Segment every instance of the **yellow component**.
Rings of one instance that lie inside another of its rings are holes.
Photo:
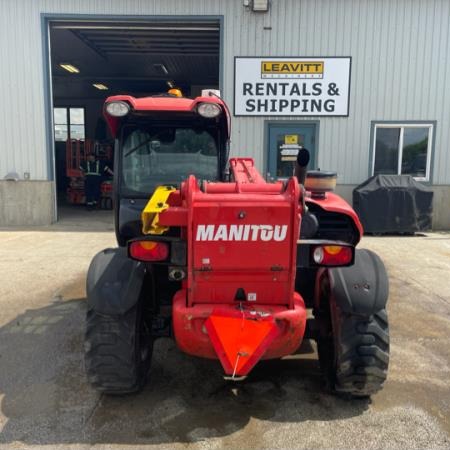
[[[169,186],[158,186],[149,201],[141,213],[142,227],[142,232],[145,234],[161,235],[167,231],[169,227],[159,225],[159,214],[169,208],[169,205],[166,203],[169,196],[176,188]]]
[[[168,90],[168,93],[177,97],[182,97],[182,91],[180,89],[176,88],[172,88]]]
[[[298,135],[286,135],[284,136],[285,144],[298,144]]]

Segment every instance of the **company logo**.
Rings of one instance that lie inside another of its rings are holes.
[[[288,225],[227,225],[223,224],[219,225],[206,225],[200,224],[197,226],[196,241],[272,241],[280,242],[286,240]]]
[[[322,79],[324,74],[324,61],[294,61],[261,61],[261,78],[284,78],[317,79]]]

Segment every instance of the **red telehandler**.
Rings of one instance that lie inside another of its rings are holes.
[[[364,231],[352,207],[332,192],[336,179],[334,172],[306,171],[310,153],[305,149],[299,149],[292,177],[284,181],[266,182],[249,158],[228,158],[230,126],[230,115],[224,102],[216,96],[206,95],[192,99],[164,95],[144,98],[117,96],[107,98],[104,109],[105,117],[116,140],[114,194],[115,226],[118,248],[107,249],[94,256],[87,275],[87,297],[88,303],[85,353],[87,376],[92,385],[103,393],[120,394],[137,391],[144,386],[150,369],[153,343],[158,337],[173,337],[181,350],[191,355],[220,360],[226,378],[236,380],[246,377],[259,360],[279,358],[295,353],[305,338],[316,340],[320,365],[326,385],[335,392],[354,397],[366,397],[378,391],[386,379],[389,356],[389,335],[386,307],[388,295],[388,279],[382,260],[371,251],[355,249]]]

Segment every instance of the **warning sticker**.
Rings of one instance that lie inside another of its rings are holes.
[[[298,135],[285,135],[284,138],[285,144],[298,144]]]
[[[297,144],[282,144],[279,148],[281,156],[281,161],[296,161],[298,153],[298,151],[303,147]]]

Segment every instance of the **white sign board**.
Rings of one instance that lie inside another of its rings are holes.
[[[235,80],[234,115],[240,116],[348,116],[348,108],[350,88],[351,57],[326,58],[316,57],[309,58],[297,57],[290,58],[256,57],[235,57]]]

